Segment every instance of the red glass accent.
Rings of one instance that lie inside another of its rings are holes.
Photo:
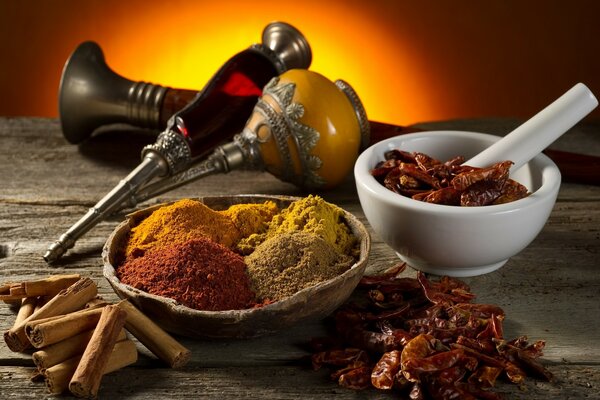
[[[187,138],[193,158],[204,156],[216,147],[243,130],[245,124],[262,92],[262,88],[277,74],[277,70],[270,59],[261,52],[255,49],[248,49],[232,57],[216,74],[190,104],[174,115],[175,124],[169,128],[177,130]]]
[[[236,71],[232,73],[232,74],[229,80],[226,81],[221,90],[225,93],[231,95],[236,96],[260,96],[262,93],[262,88],[257,87],[257,85],[245,75],[242,73]]]

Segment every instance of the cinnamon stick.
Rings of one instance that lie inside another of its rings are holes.
[[[115,305],[107,305],[102,309],[102,313],[99,321],[69,384],[69,390],[76,396],[90,398],[96,397],[100,385],[101,379],[120,331],[124,326],[127,313],[119,307]]]
[[[78,355],[61,362],[43,371],[45,378],[47,388],[51,394],[60,394],[64,392],[69,388],[69,384],[82,358],[80,355]],[[136,362],[138,353],[135,344],[132,340],[121,340],[115,344],[102,373],[104,375],[117,370],[123,368]]]
[[[67,288],[62,290],[42,307],[27,318],[4,333],[4,339],[8,347],[13,351],[24,351],[30,344],[25,333],[25,327],[28,322],[40,319],[64,314],[81,309],[86,303],[97,295],[97,288],[95,283],[89,278],[82,278]]]
[[[12,286],[11,285],[9,292],[10,295],[12,296],[19,297],[17,296],[23,297],[21,298],[27,297],[26,294],[24,287],[19,284],[16,285]]]
[[[62,290],[68,287],[80,279],[80,274],[70,274],[68,275],[56,275],[47,277],[47,278],[16,283],[4,284],[0,289],[0,299],[6,301],[14,300],[19,298],[43,296],[54,296]]]
[[[26,281],[21,284],[27,297],[38,296],[44,296],[48,295],[53,296],[57,294],[62,290],[67,288],[82,278],[79,274],[69,274],[67,275],[58,275],[50,276],[46,278],[38,280]]]
[[[24,296],[25,298],[27,296],[15,295],[11,294],[10,291],[6,294],[0,295],[0,300],[1,300],[8,304],[16,304],[16,302],[21,300]]]
[[[98,322],[103,308],[93,308],[91,309],[86,309],[56,317],[34,321],[26,324],[25,331],[27,337],[33,346],[38,349],[61,341],[80,333],[94,328]]]
[[[94,330],[91,329],[54,344],[45,347],[33,353],[32,356],[33,361],[37,368],[43,371],[72,357],[79,356],[83,353],[93,334]],[[117,338],[117,342],[123,341],[127,338],[125,330],[122,328]]]
[[[146,316],[127,300],[123,300],[116,305],[127,312],[126,329],[133,335],[154,354],[173,368],[183,367],[191,358],[191,352],[183,346]]]
[[[20,308],[19,309],[15,320],[13,326],[21,324],[22,322],[34,313],[37,302],[37,299],[34,297],[30,298],[26,298],[22,299]]]
[[[11,286],[15,283],[9,282],[4,282],[0,287],[0,300],[1,300],[8,304],[14,304],[17,299],[13,296],[10,293]]]
[[[12,285],[12,283],[10,282],[5,282],[0,285],[0,295],[6,295],[10,293],[10,288]]]

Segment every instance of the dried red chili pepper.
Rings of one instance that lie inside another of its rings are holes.
[[[406,263],[399,263],[382,273],[377,275],[369,276],[364,276],[360,279],[359,283],[359,287],[373,286],[374,285],[384,284],[395,278],[406,269]]]
[[[506,354],[510,360],[512,362],[531,373],[535,376],[549,381],[553,381],[553,375],[545,368],[532,356],[522,349],[508,344],[506,344],[498,349],[501,354]]]
[[[359,347],[371,352],[379,354],[394,350],[401,349],[406,343],[406,336],[402,334],[388,334],[369,330],[362,328],[354,328],[344,333],[348,343],[354,346]]]
[[[397,278],[382,282],[378,282],[371,284],[359,283],[360,287],[366,287],[368,286],[375,287],[384,294],[393,293],[399,294],[403,297],[404,294],[420,294],[422,289],[420,283],[416,280],[412,278]]]
[[[404,163],[400,163],[398,169],[401,174],[406,175],[415,179],[418,181],[436,189],[440,188],[440,184],[439,180],[434,177],[430,175],[425,171],[419,168],[414,164]]]
[[[419,382],[415,383],[414,384],[409,394],[409,399],[414,400],[425,400],[425,394],[423,390],[423,388]]]
[[[404,347],[414,336],[407,331],[403,329],[395,327],[388,321],[379,321],[377,325],[380,329],[382,333],[389,335],[395,336],[401,343]]]
[[[443,165],[440,161],[423,153],[417,152],[415,153],[414,154],[414,159],[419,168],[423,170],[423,171],[427,171],[434,167],[439,165]]]
[[[451,183],[454,188],[458,190],[464,190],[476,183],[482,181],[501,181],[503,186],[508,177],[510,166],[514,163],[511,161],[504,161],[494,164],[489,167],[475,169],[471,171],[461,173],[457,175],[452,179]]]
[[[410,370],[407,371],[406,364],[410,363],[414,360],[420,360],[434,353],[436,345],[437,339],[428,334],[420,334],[411,340],[403,349],[401,355],[401,363],[404,376],[410,381],[414,382],[419,381],[418,377],[412,375]]]
[[[439,373],[443,370],[459,365],[464,366],[468,371],[473,371],[477,365],[477,359],[466,355],[462,349],[451,349],[453,350],[443,351],[421,358],[404,358],[404,349],[402,352],[402,370],[405,377],[411,381],[420,381],[423,374]],[[407,348],[411,343],[409,341]]]
[[[364,350],[353,348],[346,348],[348,349],[331,350],[313,354],[311,358],[313,369],[317,370],[324,365],[344,366],[358,361],[368,363],[369,359],[368,355]]]
[[[436,381],[443,385],[453,385],[458,382],[464,377],[466,373],[466,369],[457,365],[452,367],[441,370],[437,375],[436,373],[435,377]]]
[[[463,156],[457,156],[445,162],[444,165],[450,167],[459,167],[464,163],[465,159],[465,157]]]
[[[496,305],[471,303],[474,296],[467,284],[457,279],[444,277],[434,281],[419,273],[416,279],[399,276],[405,266],[399,265],[379,277],[364,277],[358,290],[371,294],[364,297],[365,302],[346,305],[335,312],[337,337],[334,343],[342,346],[323,354],[317,352],[313,359],[316,367],[323,365],[333,365],[340,368],[331,375],[340,385],[355,389],[373,387],[397,390],[414,399],[468,399],[472,398],[496,400],[500,397],[489,390],[499,378],[505,378],[514,383],[521,384],[528,374],[551,381],[552,375],[538,360],[545,345],[543,341],[530,342],[523,336],[508,341],[503,338],[504,311]],[[360,355],[357,349],[364,351],[366,356]],[[380,360],[372,365],[368,360]],[[400,353],[400,368],[397,358]]]
[[[451,187],[444,187],[437,190],[431,191],[422,199],[422,201],[439,204],[456,206],[461,205],[462,198],[463,194],[459,191]]]
[[[385,301],[385,295],[381,291],[377,289],[373,289],[368,292],[368,296],[371,301],[376,304],[376,303],[380,303]]]
[[[486,388],[490,388],[494,386],[497,378],[498,378],[502,371],[502,368],[491,366],[483,365],[476,370],[468,379],[469,383],[473,383],[479,387]]]
[[[331,374],[331,378],[334,380],[339,380],[339,379],[342,375],[346,374],[351,371],[360,368],[367,367],[368,365],[369,364],[363,361],[354,361],[347,365],[346,365],[342,368],[335,371]]]
[[[382,184],[387,188],[401,195],[407,196],[417,200],[437,204],[461,206],[483,206],[493,204],[501,204],[519,199],[528,195],[527,188],[509,178],[509,172],[512,162],[507,160],[495,164],[486,168],[477,168],[462,164],[465,157],[459,156],[445,162],[441,161],[422,153],[410,153],[399,150],[391,150],[384,154],[385,160],[380,162],[371,170],[371,174]]]
[[[384,153],[384,156],[386,160],[394,160],[411,163],[415,163],[415,155],[416,154],[405,151],[397,149],[393,149]]]
[[[344,331],[348,325],[356,326],[357,323],[370,322],[376,322],[400,317],[406,313],[410,309],[410,304],[405,304],[394,309],[377,312],[378,313],[362,311],[356,307],[349,306],[340,310],[336,317],[336,324],[340,332]]]
[[[384,353],[383,355],[375,365],[371,373],[371,382],[373,386],[379,389],[391,389],[394,385],[394,379],[401,367],[400,360],[401,352],[398,350],[394,350]]]
[[[399,162],[395,160],[391,159],[392,160],[387,160],[377,164],[377,166],[371,170],[372,177],[373,176],[381,182],[382,182],[386,175],[398,166]]]
[[[353,369],[340,375],[338,379],[339,384],[344,387],[357,390],[361,389],[365,389],[370,387],[371,383],[370,379],[371,373],[371,367],[367,366],[361,366]]]
[[[456,279],[445,277],[440,283],[432,285],[422,272],[418,272],[417,278],[422,287],[427,298],[434,304],[445,303],[451,304],[471,301],[475,296],[469,292],[469,286],[458,284]]]
[[[539,340],[531,344],[529,344],[526,337],[521,337],[507,343],[512,345],[521,349],[525,352],[532,357],[538,357],[543,355],[543,350],[545,346],[545,341]]]
[[[400,174],[399,177],[399,185],[406,191],[416,190],[417,192],[421,192],[422,190],[422,184],[419,180],[412,176],[405,174],[403,174],[403,170],[399,169]]]
[[[412,199],[420,201],[425,201],[425,200],[428,196],[434,192],[434,190],[423,190],[412,194],[410,196]],[[405,195],[409,196],[408,194]]]
[[[490,340],[483,340],[480,338],[476,339],[463,336],[459,336],[456,341],[456,343],[472,349],[487,355],[492,355],[496,351],[496,347],[494,343]]]
[[[492,316],[487,320],[487,324],[485,329],[478,333],[477,339],[485,339],[490,338],[501,339],[503,336],[503,329],[501,321],[496,315],[492,314]]]
[[[473,207],[490,205],[502,195],[502,187],[504,186],[504,182],[488,181],[481,181],[473,184],[464,190],[462,193],[457,190],[460,194],[459,205],[466,207]]]
[[[384,178],[383,181],[384,186],[388,189],[399,194],[404,194],[407,188],[403,187],[400,182],[400,178],[402,174],[398,167],[395,168],[388,172]]]
[[[495,200],[493,204],[502,204],[510,202],[526,197],[528,193],[528,189],[523,185],[518,182],[511,179],[508,179],[503,186],[501,195]]]
[[[518,384],[522,383],[525,379],[526,375],[522,368],[521,368],[513,362],[507,361],[504,367],[504,372],[505,370],[506,375],[511,382]]]

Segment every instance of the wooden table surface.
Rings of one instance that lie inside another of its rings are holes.
[[[557,378],[556,383],[546,383],[529,378],[523,387],[501,383],[496,390],[511,399],[600,399],[600,187],[563,182],[556,204],[547,224],[536,240],[499,270],[487,275],[465,279],[477,296],[476,302],[497,304],[506,310],[505,338],[528,335],[530,340],[542,339],[547,342],[543,361]],[[118,299],[102,275],[101,249],[107,236],[123,217],[123,212],[96,226],[55,266],[49,267],[41,257],[48,246],[137,164],[141,147],[154,139],[145,132],[118,127],[106,129],[79,146],[70,145],[63,139],[58,120],[34,118],[0,118],[0,282],[26,280],[62,273],[79,273],[95,280],[102,295],[113,302]],[[192,360],[184,369],[167,369],[139,344],[140,358],[136,364],[103,377],[100,398],[160,399],[201,397],[218,399],[239,398],[296,399],[301,398],[381,399],[396,398],[391,394],[375,390],[355,391],[340,387],[329,379],[327,370],[314,371],[302,360],[307,354],[302,345],[312,337],[324,334],[322,323],[314,322],[275,335],[249,340],[202,341],[179,338],[193,352]],[[153,200],[148,203],[195,196],[249,193],[307,195],[265,173],[242,171],[203,179]],[[2,343],[0,347],[0,399],[43,398],[48,396],[43,385],[29,380],[33,367],[30,354],[13,353]],[[587,123],[578,125],[555,143],[554,148],[600,156],[600,125]],[[503,135],[518,125],[518,121],[503,119],[479,119],[418,124],[423,129],[463,129]],[[350,176],[341,187],[321,194],[325,199],[350,211],[366,223],[357,198],[353,180]],[[367,273],[387,268],[398,262],[393,252],[372,232],[373,243]],[[15,311],[0,303],[0,329],[7,330],[13,323]]]

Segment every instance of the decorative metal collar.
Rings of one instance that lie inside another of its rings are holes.
[[[323,161],[312,153],[320,138],[320,133],[315,129],[298,121],[305,113],[304,107],[301,103],[293,102],[296,85],[292,82],[280,84],[280,77],[275,77],[263,88],[263,96],[268,95],[275,101],[282,111],[278,112],[272,106],[262,98],[258,101],[256,110],[263,115],[277,146],[279,152],[285,164],[282,179],[305,188],[317,188],[323,186],[327,183],[318,173]],[[293,139],[301,163],[302,173],[299,177],[295,172],[289,148],[289,137]]]
[[[370,144],[371,139],[370,136],[370,124],[364,107],[360,99],[354,89],[346,82],[340,79],[335,81],[335,85],[346,95],[352,105],[359,124],[361,139],[361,144],[360,151],[365,150]]]
[[[145,157],[147,152],[152,151],[160,155],[168,164],[170,174],[174,174],[183,171],[192,162],[191,150],[186,140],[183,135],[168,128],[160,133],[155,143],[144,147],[142,151],[142,157]]]

